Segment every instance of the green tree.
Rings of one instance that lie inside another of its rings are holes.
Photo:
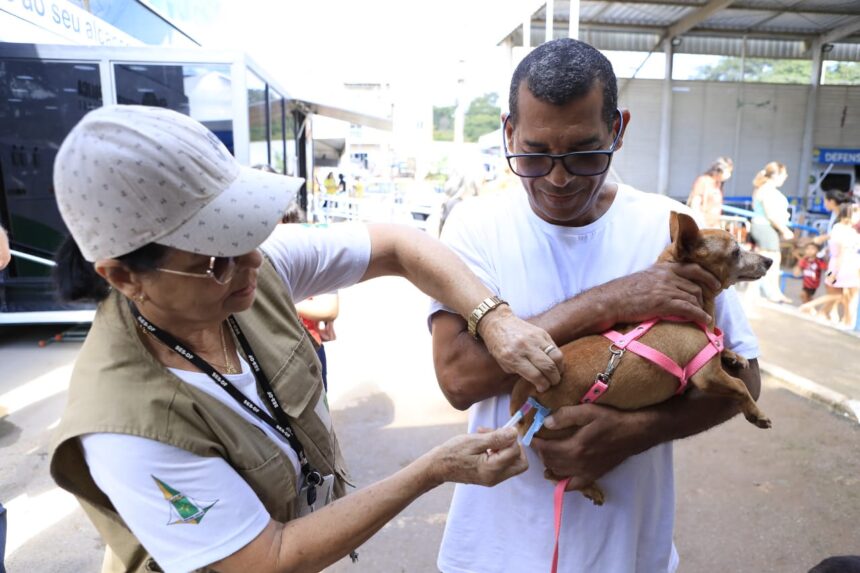
[[[856,85],[860,84],[860,63],[856,62],[833,62],[827,66],[824,77],[827,84],[839,84]]]
[[[433,106],[433,139],[439,141],[454,141],[454,122],[455,106],[443,106],[441,107]]]
[[[751,82],[809,84],[811,75],[811,62],[806,60],[766,59],[748,58],[744,60],[744,68],[743,81]],[[733,57],[723,57],[715,64],[711,64],[699,67],[693,79],[720,81],[741,81],[741,58]]]
[[[488,93],[473,100],[470,104],[465,114],[464,123],[464,140],[470,142],[477,142],[479,137],[485,134],[490,133],[499,128],[500,107],[497,104],[498,98],[498,94],[494,93]]]

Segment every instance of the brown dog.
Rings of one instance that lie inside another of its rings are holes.
[[[608,367],[614,350],[618,355],[618,348],[602,335],[590,335],[564,345],[561,350],[564,355],[561,383],[542,393],[537,393],[533,385],[522,379],[514,386],[511,399],[511,414],[515,414],[531,395],[542,405],[554,411],[563,406],[578,404],[588,392],[593,392],[597,376],[610,370],[606,390],[595,402],[624,410],[632,410],[660,403],[672,397],[679,390],[679,379],[656,364],[628,350],[616,358],[614,370]],[[658,261],[697,263],[720,279],[722,290],[738,282],[762,278],[772,262],[769,258],[741,249],[729,233],[719,230],[699,230],[694,220],[687,215],[671,212],[670,233],[672,242],[659,257]],[[719,360],[716,352],[688,381],[702,392],[732,397],[737,400],[746,419],[761,428],[770,428],[771,422],[756,405],[743,381],[730,375],[722,368],[721,361],[745,368],[749,366],[747,360],[720,345]],[[683,368],[709,343],[708,337],[697,324],[660,321],[639,338],[639,342],[661,352]],[[603,493],[595,483],[580,491],[599,506],[603,503]],[[555,431],[542,428],[536,435],[542,438],[563,438],[572,434],[576,428]],[[704,292],[704,310],[713,317],[717,292]],[[518,423],[522,434],[528,429],[534,417],[532,410]],[[631,332],[638,325],[618,325],[615,330],[621,333]],[[560,480],[547,469],[547,479]],[[712,322],[706,326],[712,333],[715,327]]]

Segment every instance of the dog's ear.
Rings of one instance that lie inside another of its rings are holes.
[[[673,245],[676,260],[681,260],[687,257],[694,249],[699,236],[699,229],[694,219],[688,215],[672,211],[670,218],[670,235]]]

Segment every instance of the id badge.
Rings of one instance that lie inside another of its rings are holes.
[[[314,505],[308,505],[308,488],[310,487],[306,482],[298,493],[298,516],[301,517],[307,515],[331,502],[334,480],[334,475],[330,474],[322,477],[322,483],[316,487],[316,499]]]

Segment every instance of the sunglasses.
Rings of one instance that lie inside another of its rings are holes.
[[[560,161],[569,174],[577,176],[594,176],[604,174],[609,168],[613,154],[616,149],[624,128],[624,118],[619,109],[615,111],[621,119],[614,141],[608,150],[583,151],[560,154],[536,153],[509,153],[506,140],[506,127],[509,117],[505,119],[502,132],[503,144],[505,155],[512,172],[521,177],[532,178],[543,177],[550,174],[554,168],[556,161]]]
[[[228,284],[235,275],[236,265],[236,257],[220,257],[210,256],[207,270],[201,273],[189,272],[163,268],[156,268],[157,271],[181,276],[200,278],[208,278],[214,280],[217,284],[222,285]]]

